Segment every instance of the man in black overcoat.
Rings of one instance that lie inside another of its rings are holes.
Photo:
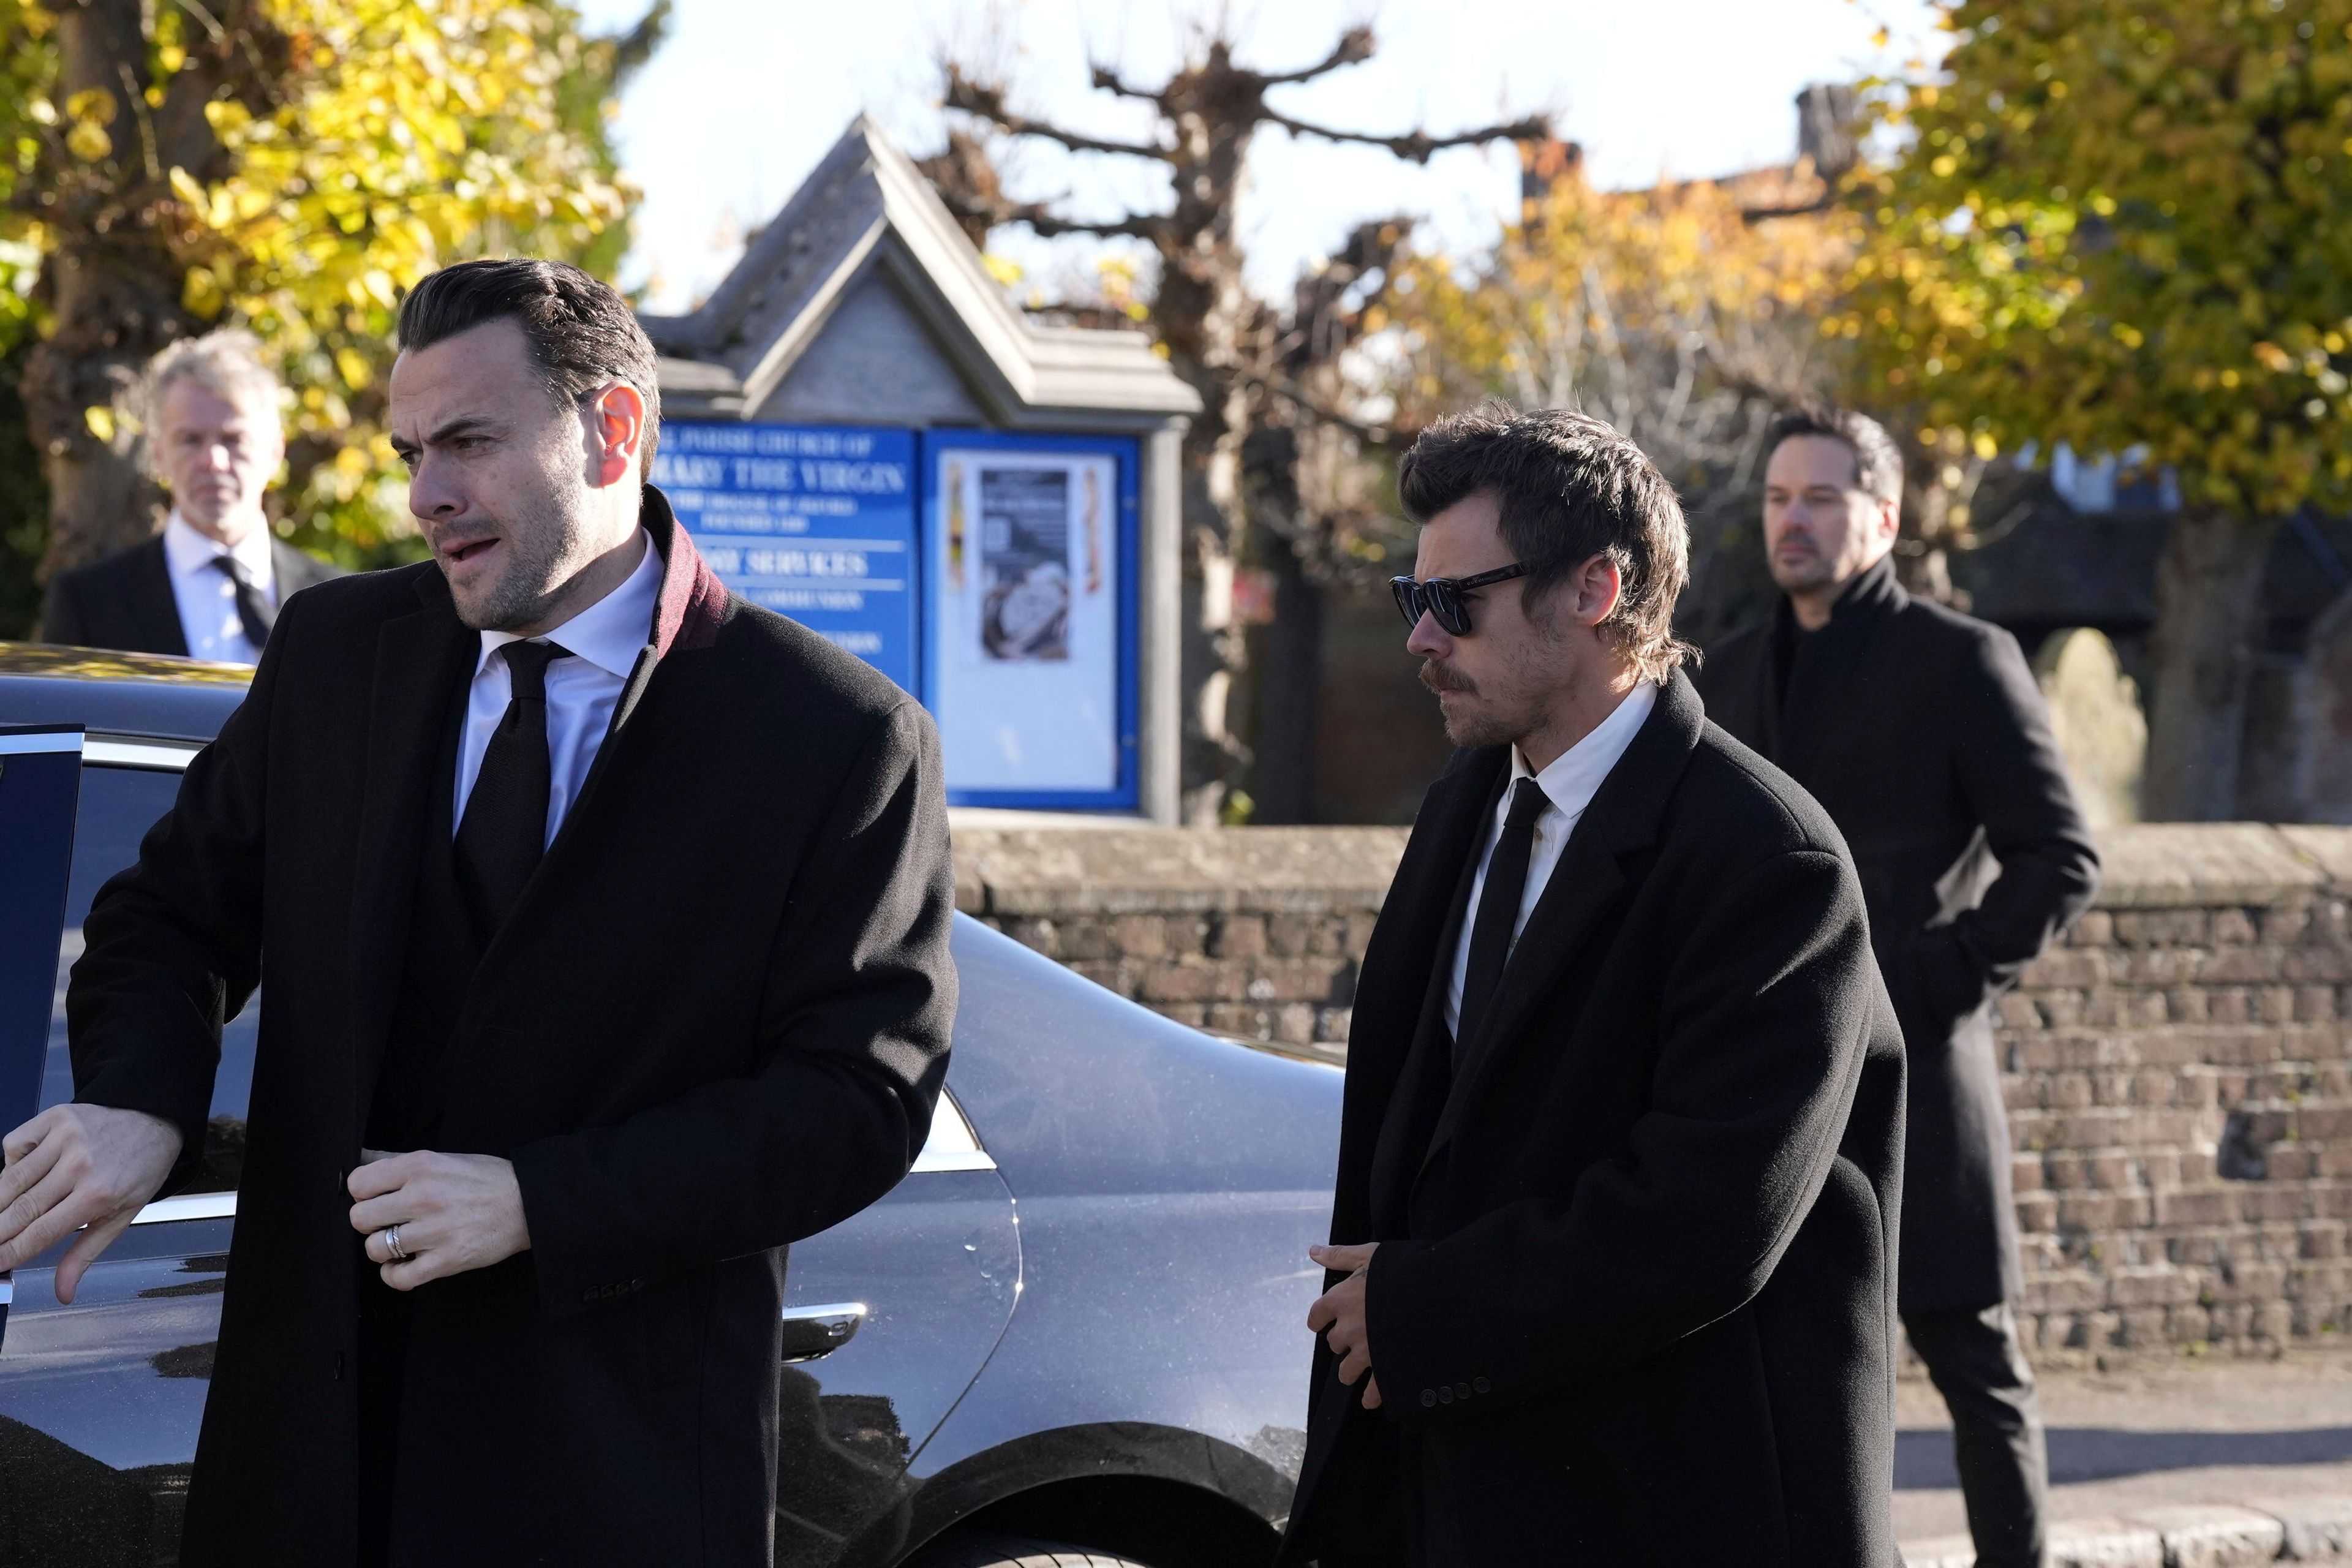
[[[1765,547],[1784,596],[1770,620],[1711,649],[1697,680],[1712,718],[1803,784],[1844,834],[1864,885],[1874,951],[1902,1024],[1910,1068],[1900,1306],[1910,1341],[1949,1406],[1972,1536],[1983,1568],[2016,1568],[2045,1562],[2046,1456],[2032,1375],[2018,1340],[2012,1307],[2021,1282],[2007,1133],[1990,1004],[2084,906],[2095,891],[2098,857],[2068,782],[2038,689],[2015,640],[2004,631],[1905,593],[1892,573],[1902,485],[1901,455],[1877,423],[1845,410],[1784,416],[1770,434],[1764,506]]]
[[[200,1152],[221,1025],[268,977],[221,1338],[193,1480],[182,1560],[186,1564],[766,1564],[771,1561],[785,1247],[854,1215],[899,1181],[922,1146],[943,1074],[956,989],[948,949],[952,894],[937,738],[922,710],[889,682],[815,635],[726,593],[643,476],[658,430],[652,351],[623,299],[572,267],[509,260],[458,265],[424,280],[404,304],[389,420],[432,563],[320,584],[288,605],[244,703],[188,771],[175,806],[93,905],[68,1002],[79,1098],[8,1135],[0,1268],[89,1226],[56,1269],[61,1300],[143,1202],[185,1176]]]
[[[1317,1333],[1307,1448],[1282,1562],[1477,1568],[1509,1563],[1891,1568],[1893,1303],[1904,1093],[1901,1040],[1870,955],[1862,894],[1837,830],[1801,789],[1706,721],[1669,625],[1686,573],[1687,529],[1671,488],[1629,440],[1582,415],[1489,408],[1433,426],[1402,462],[1400,491],[1421,528],[1416,578],[1396,587],[1458,755],[1426,797],[1363,962],[1350,1042],[1331,1245],[1313,1254],[1330,1272],[1308,1321]]]
[[[251,664],[257,659],[282,602],[302,588],[342,574],[274,536],[263,502],[284,458],[280,385],[251,333],[226,328],[174,343],[155,357],[142,377],[137,396],[148,427],[141,450],[149,470],[169,488],[173,507],[162,531],[152,540],[53,578],[46,594],[41,637],[50,643]]]

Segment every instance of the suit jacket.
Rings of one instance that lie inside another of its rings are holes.
[[[446,1480],[428,1537],[532,1540],[534,1563],[766,1564],[772,1527],[785,1246],[857,1213],[900,1180],[923,1143],[944,1068],[957,988],[948,949],[952,895],[937,737],[923,710],[887,680],[804,628],[727,594],[650,489],[645,520],[667,562],[656,620],[587,783],[510,919],[486,949],[439,1068],[444,1150],[512,1160],[533,1246],[525,1255],[418,1289],[407,1370],[479,1462]],[[166,1116],[186,1134],[177,1181],[201,1148],[220,1028],[268,972],[243,1180],[216,1363],[194,1468],[184,1563],[351,1563],[356,1548],[355,1248],[347,1192],[394,1011],[447,706],[479,648],[430,563],[325,584],[289,602],[243,704],[188,770],[174,807],[94,902],[67,1000],[79,1098]]]
[[[1384,1405],[1368,1413],[1318,1344],[1305,1461],[1284,1561],[1395,1557],[1400,1523],[1380,1516],[1409,1466],[1428,1510],[1454,1518],[1467,1563],[1891,1565],[1893,1300],[1904,1086],[1900,1037],[1870,956],[1861,892],[1835,827],[1790,781],[1708,723],[1688,681],[1677,674],[1575,827],[1454,1071],[1441,1005],[1473,861],[1509,767],[1503,747],[1462,752],[1427,795],[1364,958],[1351,1033],[1332,1239],[1381,1242],[1368,1276],[1369,1343]]]
[[[1901,1305],[1908,1311],[1979,1308],[2015,1297],[2021,1287],[2007,1128],[1991,1032],[1991,1001],[2092,899],[2098,855],[2065,775],[2042,698],[2016,642],[2007,632],[1909,595],[1895,581],[1891,557],[1850,584],[1823,629],[1800,638],[1785,602],[1774,622],[1730,638],[1709,653],[1697,682],[1715,720],[1789,773],[1820,802],[1845,836],[1863,882],[1874,946],[1911,1055]],[[1785,691],[1775,640],[1794,638]]]
[[[190,649],[180,616],[161,535],[93,563],[58,574],[49,584],[45,600],[41,641],[54,644],[186,657]],[[279,605],[300,589],[345,574],[341,569],[272,538],[272,562]]]

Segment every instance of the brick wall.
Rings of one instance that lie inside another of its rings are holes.
[[[2022,1325],[2042,1358],[2177,1347],[2253,1351],[2352,1328],[2352,828],[2159,825],[2116,830],[2102,844],[2108,868],[2097,906],[2000,1002],[2000,1030],[2028,1280]],[[958,902],[968,911],[1104,984],[1181,1022],[1343,1060],[1358,961],[1404,839],[1401,828],[1273,828],[1223,831],[961,829],[957,833]]]

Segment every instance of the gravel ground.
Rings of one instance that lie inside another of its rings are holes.
[[[2125,1363],[2100,1371],[2045,1370],[2040,1373],[2044,1417],[2050,1431],[2053,1520],[2088,1519],[2164,1503],[2225,1503],[2312,1493],[2352,1494],[2352,1347],[2297,1351],[2276,1361],[2200,1358]],[[1895,1512],[1898,1540],[1964,1532],[1966,1522],[1951,1455],[1948,1419],[1932,1385],[1907,1378],[1898,1384]]]

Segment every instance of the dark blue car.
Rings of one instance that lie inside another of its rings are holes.
[[[963,989],[946,1098],[913,1173],[865,1215],[792,1248],[775,1561],[784,1565],[978,1567],[1074,1552],[1158,1568],[1228,1568],[1270,1561],[1303,1451],[1307,1347],[1302,1317],[1320,1286],[1305,1249],[1326,1234],[1339,1121],[1339,1073],[1214,1039],[1161,1019],[961,916],[953,941]],[[55,1304],[47,1257],[17,1272],[0,1357],[0,1564],[170,1563],[210,1373],[252,1069],[257,1004],[227,1029],[203,1175],[187,1191],[152,1205],[88,1277],[72,1308]],[[89,900],[172,801],[182,769],[243,696],[244,672],[182,661],[0,645],[0,725],[81,724],[89,731],[41,1104],[71,1097],[62,996]]]

